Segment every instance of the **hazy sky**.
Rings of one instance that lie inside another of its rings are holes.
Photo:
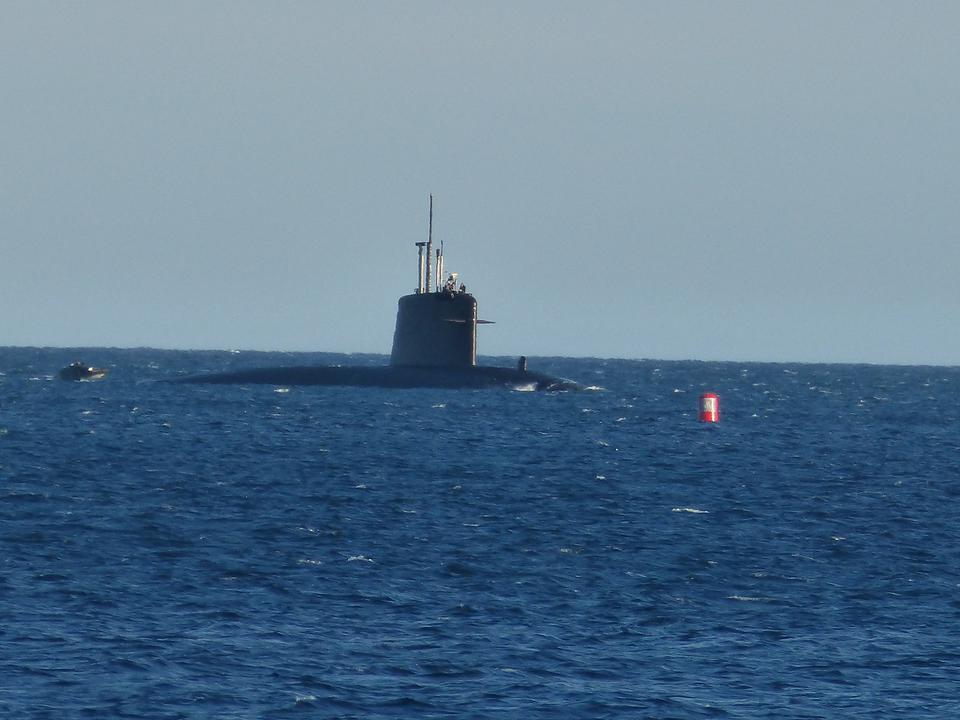
[[[459,272],[492,325],[480,327],[480,354],[960,364],[960,181],[960,4],[953,2],[276,2],[54,2],[0,0],[0,345],[88,345],[389,352],[398,297],[416,287],[416,241],[426,240],[428,194],[435,193],[435,239],[445,239],[447,268]]]

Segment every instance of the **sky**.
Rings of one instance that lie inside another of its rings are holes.
[[[578,2],[525,0],[470,2],[97,1],[0,0],[0,345],[148,347],[390,353],[397,298],[414,290],[417,280],[416,242],[426,240],[428,196],[435,196],[434,239],[444,241],[446,269],[456,271],[480,304],[480,355],[959,365],[960,254],[960,4],[953,2]]]

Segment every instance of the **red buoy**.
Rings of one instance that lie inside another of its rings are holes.
[[[719,397],[714,393],[705,393],[700,396],[699,413],[699,420],[705,422],[718,422],[719,418]]]

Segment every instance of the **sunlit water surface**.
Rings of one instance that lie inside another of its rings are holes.
[[[193,373],[263,365],[384,362],[383,357],[121,350],[0,349],[0,716],[14,718],[489,718],[946,718],[960,715],[958,628],[960,604],[960,370],[947,368],[710,363],[531,358],[529,367],[605,389],[574,393],[178,385],[159,381]],[[56,379],[56,370],[78,357],[111,370],[101,383],[69,383]],[[698,423],[697,398],[706,390],[720,394],[721,423]]]

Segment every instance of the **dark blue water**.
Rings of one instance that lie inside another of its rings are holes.
[[[254,365],[383,361],[372,357],[109,350],[0,350],[0,716],[12,718],[949,718],[960,714],[958,627],[960,616],[960,370],[949,368],[531,359],[530,367],[606,388],[582,393],[190,386],[154,382],[175,375]],[[56,381],[55,370],[78,357],[111,370],[102,383]],[[708,389],[721,395],[721,423],[699,424],[696,398]]]

